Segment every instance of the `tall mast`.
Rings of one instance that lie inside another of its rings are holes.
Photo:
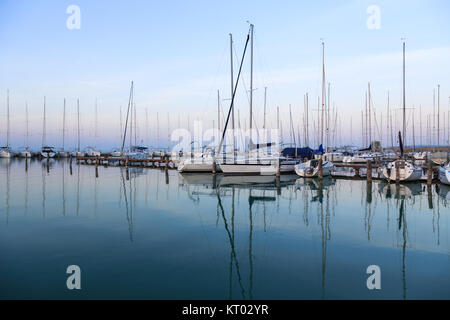
[[[264,112],[263,125],[263,129],[266,129],[266,103],[267,87],[265,87],[264,90]]]
[[[150,145],[149,144],[148,139],[149,141],[149,131],[148,114],[148,110],[146,107],[145,111],[146,117],[146,146]],[[180,127],[180,124],[177,126]]]
[[[419,110],[419,119],[420,135],[420,144],[423,148],[423,143],[422,126],[422,118],[421,114],[423,113],[421,111],[422,109],[420,105]]]
[[[7,134],[6,147],[9,151],[10,130],[10,113],[9,106],[9,90],[7,90]]]
[[[94,133],[94,150],[96,150],[97,134],[98,118],[97,102],[97,98],[96,97],[95,104],[95,121],[94,126],[95,124]]]
[[[44,95],[44,104],[43,121],[43,130],[42,143],[42,147],[44,147],[46,143],[46,98]]]
[[[361,114],[361,140],[364,147],[365,142],[364,137],[365,137],[364,132],[364,112],[362,109]]]
[[[306,142],[307,142],[306,146],[309,146],[309,106],[308,95],[308,91],[306,94]]]
[[[170,115],[168,111],[167,115],[168,125],[167,129],[168,131],[168,146],[167,151],[169,154],[170,150]]]
[[[123,139],[123,133],[122,129],[123,131],[122,126],[123,128],[122,119],[122,106],[120,106],[120,111],[118,112],[120,112],[119,116],[120,116],[119,120],[120,132],[120,141],[124,140]]]
[[[367,96],[367,92],[366,90],[365,97],[365,144],[367,147],[368,143],[368,106],[367,102],[368,98]]]
[[[136,103],[134,103],[134,145],[137,146],[137,116]]]
[[[77,147],[79,153],[80,151],[80,114],[79,103],[79,99],[77,99],[77,130],[78,134],[77,132],[78,138],[78,145]]]
[[[389,106],[389,92],[388,90],[387,101],[387,134],[386,138],[387,140],[387,144],[385,145],[388,145],[390,131],[389,126],[389,121],[390,123],[389,118],[390,113]]]
[[[329,120],[330,114],[330,83],[328,83],[328,94],[327,105],[326,122],[326,152],[328,152],[329,146],[329,130],[330,118]]]
[[[403,144],[406,148],[406,139],[405,135],[406,127],[406,110],[405,91],[405,42],[403,42],[403,133],[402,131],[403,139]]]
[[[221,91],[217,90],[217,117],[218,129],[220,133],[220,92]]]
[[[321,143],[323,146],[323,140],[324,122],[324,118],[325,98],[325,73],[324,54],[324,42],[322,42],[322,108],[321,113],[322,111],[321,128]]]
[[[371,112],[371,97],[370,86],[370,82],[368,82],[368,119],[369,123],[368,127],[369,133],[369,139],[368,143],[371,144],[372,142],[372,130],[371,123],[372,125]]]
[[[253,98],[253,40],[254,34],[253,30],[254,28],[253,24],[250,24],[250,31],[251,53],[250,51],[251,57],[250,76],[250,117],[249,121],[250,137],[250,141],[252,141],[252,118]]]
[[[438,108],[437,117],[437,146],[439,149],[440,143],[440,122],[439,118],[440,114],[440,86],[438,83],[438,95],[437,104]]]
[[[413,137],[412,136],[413,140],[413,150],[415,150],[415,131],[414,116],[415,110],[413,107],[412,121]]]
[[[156,117],[157,115],[157,148],[159,152],[161,150],[159,150],[160,148],[160,137],[159,122],[159,114],[158,111]]]
[[[234,89],[234,85],[233,64],[233,40],[231,32],[229,35],[230,39],[230,79],[231,97],[233,97]],[[231,104],[232,112],[232,127],[233,147],[233,155],[234,155],[236,148],[235,143],[236,145],[235,128],[235,120],[234,105],[234,101],[232,101],[232,106]],[[219,131],[220,133],[220,128]]]
[[[63,153],[65,149],[65,125],[66,109],[66,100],[64,97],[63,114],[63,127],[62,148]],[[27,129],[28,130],[28,126]],[[27,132],[28,135],[28,131]]]
[[[28,104],[26,101],[26,135],[27,133],[26,140],[26,151],[30,150],[29,149],[29,123],[28,108]]]
[[[351,115],[350,122],[350,145],[353,145],[352,138],[352,117]]]

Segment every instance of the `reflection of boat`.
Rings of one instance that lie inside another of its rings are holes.
[[[318,177],[319,165],[319,160],[315,159],[314,160],[310,160],[303,163],[300,163],[295,166],[295,170],[296,174],[302,177]],[[324,161],[322,165],[322,172],[323,176],[329,176],[334,166],[331,162],[325,161]]]
[[[379,184],[379,191],[387,198],[402,199],[411,198],[415,196],[419,195],[423,192],[422,183],[399,184],[393,183],[389,184],[382,180]]]
[[[213,183],[213,179],[214,179],[213,175],[204,173],[180,173],[181,178],[182,176],[183,181],[190,185],[212,185]]]
[[[450,185],[450,163],[445,166],[439,168],[439,179],[442,184],[445,184]]]
[[[217,184],[222,187],[229,186],[254,186],[258,187],[276,186],[276,177],[272,175],[267,176],[265,175],[218,175],[217,178]]]
[[[348,167],[334,167],[332,171],[331,172],[331,176],[334,177],[355,177],[356,175],[356,171],[354,168]]]
[[[448,185],[441,184],[439,187],[439,196],[440,196],[446,200],[450,201],[450,186]]]
[[[213,165],[213,161],[214,161],[213,157],[207,156],[203,157],[197,158],[186,158],[180,161],[178,165],[178,171],[181,172],[207,172],[211,173],[212,171]],[[219,169],[216,163],[216,170],[218,170]]]
[[[321,181],[317,179],[307,178],[299,178],[295,181],[296,187],[297,189],[302,190],[318,190],[320,189],[320,185],[322,182],[322,188],[326,188],[335,184],[335,180],[328,176],[329,177],[324,177]]]

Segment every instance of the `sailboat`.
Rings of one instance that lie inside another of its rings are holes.
[[[400,159],[388,163],[381,169],[382,178],[390,181],[392,180],[401,182],[416,181],[420,180],[422,176],[422,169],[416,166],[412,163],[408,161],[404,158],[403,146],[402,137],[402,133],[399,131],[399,142],[401,155]],[[406,118],[405,87],[405,42],[403,42],[403,139],[405,137],[406,123]]]
[[[0,147],[0,158],[11,158],[11,152],[9,146],[10,125],[9,116],[9,89],[7,92],[7,127],[6,146],[4,147]]]
[[[295,173],[301,177],[319,177],[319,159],[313,159],[307,161],[303,163],[300,163],[295,166]],[[324,119],[325,97],[325,75],[324,50],[325,46],[323,41],[322,43],[322,114],[321,137],[321,147],[323,144],[323,134],[324,124],[323,126]],[[334,167],[333,163],[329,161],[322,161],[322,176],[329,176]],[[319,156],[323,159],[323,154]]]
[[[443,166],[439,168],[439,179],[441,183],[448,185],[450,185],[450,162],[445,166]]]
[[[226,161],[219,163],[219,167],[224,174],[230,174],[239,175],[243,174],[258,175],[273,175],[277,174],[280,158],[268,155],[266,156],[262,156],[250,157],[246,156],[236,157],[233,156],[233,162],[229,163]],[[253,56],[254,25],[250,23],[250,29],[245,46],[240,66],[238,75],[232,96],[231,103],[219,146],[218,151],[215,155],[213,161],[216,162],[216,158],[220,153],[230,116],[230,115],[234,108],[234,99],[238,84],[246,51],[249,40],[251,44],[250,47],[251,52],[250,53],[251,64],[250,71],[250,113],[249,126],[250,132],[252,132],[253,118]],[[260,149],[266,146],[270,146],[271,142],[265,145],[254,144],[250,136],[249,151],[251,152],[256,149]]]
[[[26,139],[26,143],[25,150],[21,151],[18,155],[22,158],[31,158],[31,153],[29,150],[29,130],[28,111],[28,105],[26,102]]]
[[[43,132],[42,143],[41,156],[45,158],[53,158],[55,155],[56,154],[53,147],[49,146],[46,145],[46,99],[44,96],[44,106],[43,125]]]

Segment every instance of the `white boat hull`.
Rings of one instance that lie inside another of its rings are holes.
[[[318,177],[319,173],[318,166],[312,166],[310,165],[310,161],[307,161],[309,162],[299,164],[295,166],[295,171],[298,176],[303,177],[313,178],[314,177]],[[322,176],[327,176],[331,175],[331,172],[334,167],[334,166],[331,162],[325,161],[324,161],[322,165]]]
[[[44,158],[54,158],[55,156],[55,152],[41,152],[41,156]]]
[[[247,163],[225,164],[219,164],[220,168],[224,174],[243,175],[275,175],[277,172],[277,165],[271,162],[265,163]],[[280,169],[281,171],[281,166]]]
[[[198,162],[200,163],[194,162],[192,162],[184,161],[179,164],[178,165],[178,171],[181,172],[212,172],[213,165],[212,161]]]
[[[387,165],[391,167],[390,171],[388,167],[383,167],[381,171],[383,179],[393,181],[407,182],[412,181],[419,181],[422,176],[422,169],[409,164],[402,167],[398,168],[398,173],[395,167],[395,162],[392,162]],[[398,178],[397,175],[398,174]]]
[[[445,167],[441,167],[439,170],[439,179],[441,183],[448,185],[450,185],[450,165],[449,165]]]
[[[11,153],[7,151],[0,151],[0,158],[11,158]]]

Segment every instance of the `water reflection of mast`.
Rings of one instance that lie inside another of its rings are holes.
[[[66,214],[66,207],[65,190],[65,163],[63,160],[62,165],[62,200],[63,212],[63,216],[67,215]]]
[[[28,195],[29,183],[29,179],[28,170],[26,170],[25,175],[26,179],[25,188],[25,216],[27,216],[28,210]],[[25,158],[26,163],[27,162],[27,158]]]
[[[250,269],[249,280],[249,299],[253,299],[253,267],[252,250],[253,230],[253,223],[252,206],[252,202],[249,201],[249,252],[249,265]],[[249,196],[252,196],[251,195],[251,188],[249,191]],[[250,197],[249,198],[250,201]]]
[[[9,218],[10,201],[9,196],[10,198],[10,164],[9,159],[7,159],[6,168],[6,224],[8,224]]]
[[[245,299],[245,291],[242,284],[242,280],[239,268],[239,266],[235,250],[234,241],[234,209],[233,211],[232,222],[233,234],[231,234],[228,225],[223,206],[221,201],[219,189],[218,187],[217,191],[217,195],[219,206],[222,216],[222,218],[224,222],[225,229],[227,233],[229,239],[231,250],[232,257],[235,263],[236,271],[238,278],[238,282],[240,286],[241,290],[242,297]]]
[[[236,188],[232,187],[232,208],[231,227],[232,231],[231,232],[231,237],[233,244],[235,239],[234,228],[235,207],[235,189]],[[232,297],[232,282],[233,262],[233,250],[231,250],[230,253],[230,265],[229,284],[229,298],[231,301]]]
[[[126,208],[126,213],[129,229],[130,242],[131,241],[133,241],[132,232],[133,234],[133,230],[132,211],[132,206],[131,204],[129,209],[129,207],[127,193],[126,187],[125,180],[123,176],[123,172],[121,168],[121,175],[122,185],[124,193],[124,197]],[[132,202],[132,196],[131,183],[131,179],[130,181],[130,205]]]
[[[405,205],[404,204],[405,199],[402,199],[401,202],[399,216],[399,230],[401,230],[402,229],[403,240],[402,253],[402,279],[403,295],[403,299],[406,299],[406,278],[405,257],[406,252],[407,236],[406,215]],[[402,228],[402,222],[403,223],[403,230]]]
[[[42,211],[43,217],[45,220],[46,199],[46,181],[45,176],[46,174],[44,170],[42,172]]]
[[[77,201],[76,212],[77,216],[79,215],[80,203],[80,164],[78,164],[77,167]]]
[[[322,258],[322,266],[321,270],[322,278],[322,299],[325,299],[325,284],[326,264],[327,246],[327,242],[330,238],[329,214],[329,193],[327,190],[326,215],[324,218],[323,197],[323,185],[322,181],[319,181],[319,200],[320,214],[321,236]]]

